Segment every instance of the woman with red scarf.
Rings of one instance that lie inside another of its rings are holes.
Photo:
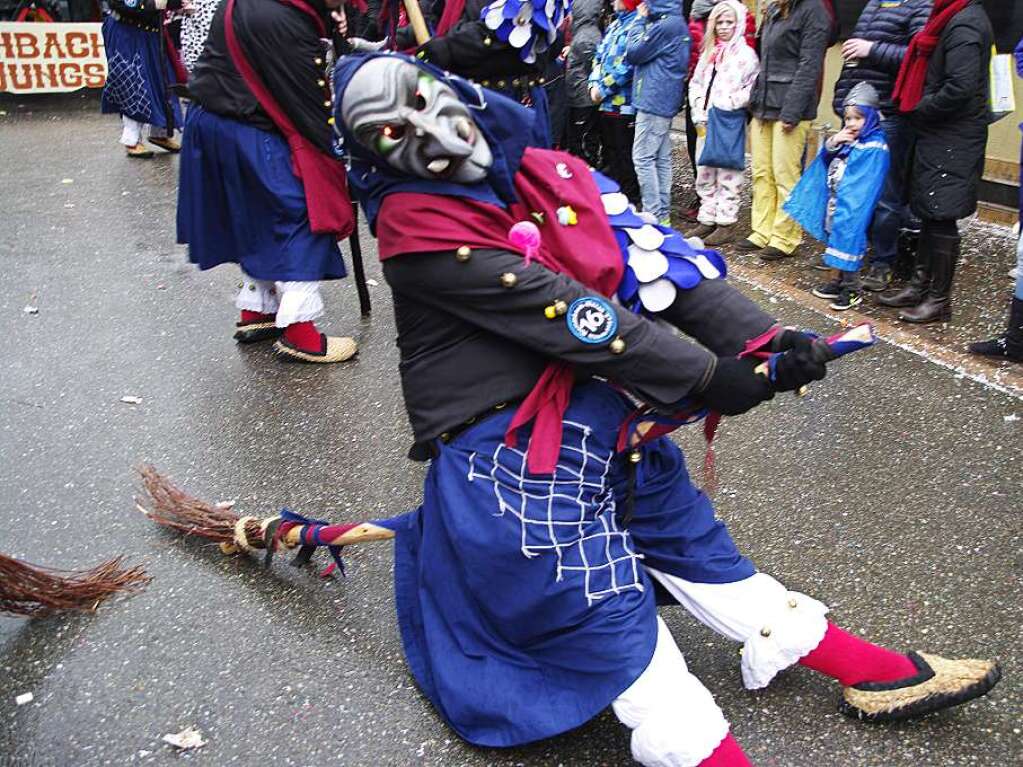
[[[993,36],[992,26],[979,0],[936,0],[926,26],[912,39],[893,92],[893,102],[909,117],[916,144],[910,172],[910,205],[923,224],[913,277],[904,289],[878,297],[881,304],[902,309],[899,318],[912,323],[948,322],[951,317],[951,290],[960,241],[956,220],[970,216],[976,209],[978,185],[982,175],[990,114],[988,77]]]

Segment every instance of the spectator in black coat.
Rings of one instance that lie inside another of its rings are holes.
[[[904,217],[908,162],[911,152],[911,130],[908,119],[899,113],[891,99],[892,90],[911,38],[924,27],[932,8],[931,0],[869,0],[858,20],[852,35],[842,46],[842,54],[846,63],[835,86],[834,112],[841,117],[843,113],[843,101],[852,86],[861,81],[871,84],[879,94],[883,128],[889,148],[891,160],[885,186],[871,225],[870,238],[873,254],[869,270],[862,280],[863,289],[879,292],[889,287],[898,250],[899,231]]]
[[[991,115],[989,103],[989,71],[994,32],[980,0],[936,0],[930,19],[914,41],[922,43],[937,42],[929,57],[911,47],[892,98],[908,114],[916,146],[910,171],[910,206],[923,222],[913,278],[904,290],[878,298],[883,305],[901,308],[900,319],[915,323],[947,321],[951,318],[951,289],[960,242],[957,220],[975,213]],[[912,87],[914,65],[923,59],[925,70],[922,95]]]
[[[569,112],[567,150],[584,159],[593,167],[601,167],[601,148],[598,109],[590,100],[588,80],[595,52],[602,36],[600,21],[604,6],[603,0],[575,0],[572,11],[571,42],[568,50],[566,72]]]

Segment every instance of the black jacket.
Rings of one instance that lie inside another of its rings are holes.
[[[547,61],[539,57],[535,64],[527,64],[520,59],[518,50],[499,40],[480,19],[481,11],[491,0],[466,0],[461,20],[442,37],[435,37],[422,46],[421,50],[426,60],[446,70],[475,81],[505,80],[521,76],[538,76],[542,74]],[[432,21],[438,23],[443,13],[444,2],[439,0],[431,5]],[[506,86],[502,85],[498,88],[503,90]],[[497,83],[487,83],[492,87]]]
[[[909,115],[916,143],[911,175],[911,204],[914,212],[922,218],[941,220],[961,219],[976,211],[978,187],[982,175],[990,120],[989,71],[993,32],[989,19],[979,0],[974,0],[946,26],[929,61],[924,94],[918,105]]]
[[[787,17],[782,18],[776,3],[769,6],[758,35],[758,46],[761,63],[761,69],[752,91],[749,109],[754,117],[764,120],[778,120],[794,124],[816,118],[824,60],[832,25],[831,17],[820,0],[793,0]]]
[[[331,96],[326,73],[326,53],[315,24],[304,12],[275,0],[236,0],[234,11],[235,32],[242,48],[257,74],[302,135],[328,154],[332,151],[334,136],[331,118]],[[223,2],[214,17],[205,48],[194,68],[188,86],[190,97],[210,111],[270,131],[276,131],[275,125],[263,111],[235,67],[227,47],[224,25],[227,3]],[[322,14],[328,30],[332,27],[323,0],[308,0]]]
[[[844,67],[836,84],[833,105],[834,111],[840,118],[843,114],[842,102],[854,85],[862,81],[873,85],[880,97],[882,113],[891,114],[895,111],[890,99],[892,90],[911,37],[921,30],[928,19],[932,6],[931,0],[870,0],[858,19],[852,37],[864,39],[873,42],[870,54],[854,67]]]
[[[159,32],[162,19],[162,10],[158,9],[154,0],[109,0],[108,4],[111,11],[116,14],[119,20],[147,31]],[[169,0],[163,10],[178,10],[181,6],[181,0]]]
[[[572,40],[567,60],[566,77],[569,105],[575,108],[591,108],[595,106],[589,97],[588,78],[593,65],[594,54],[602,38],[600,23],[603,6],[602,0],[574,0],[572,12]]]
[[[393,292],[404,399],[417,444],[413,456],[426,457],[426,443],[498,404],[526,397],[550,359],[561,359],[573,363],[579,377],[602,376],[624,386],[649,403],[667,409],[684,398],[701,390],[714,372],[717,355],[736,355],[747,341],[774,325],[774,320],[722,280],[705,281],[690,291],[680,291],[677,301],[661,315],[704,345],[693,344],[647,319],[616,306],[619,322],[618,334],[626,343],[625,351],[614,355],[607,345],[582,344],[568,330],[564,318],[548,319],[543,310],[558,300],[568,302],[593,293],[579,283],[534,263],[524,267],[520,253],[482,249],[473,251],[468,262],[457,261],[454,252],[413,253],[384,260],[383,272]],[[502,287],[500,276],[512,270],[519,278],[514,288]]]

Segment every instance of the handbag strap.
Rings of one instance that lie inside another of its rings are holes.
[[[711,90],[717,74],[717,67],[715,62],[712,68],[712,73],[705,92],[704,111],[709,113],[711,106]]]

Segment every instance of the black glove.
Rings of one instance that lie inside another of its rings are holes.
[[[777,335],[772,343],[772,351],[783,352],[775,363],[775,376],[773,384],[776,391],[795,391],[812,382],[823,379],[826,374],[826,344],[798,331],[786,329]]]
[[[713,375],[699,396],[708,407],[725,415],[738,415],[746,412],[762,402],[772,399],[776,391],[767,377],[754,372],[760,361],[747,358],[719,357]]]

